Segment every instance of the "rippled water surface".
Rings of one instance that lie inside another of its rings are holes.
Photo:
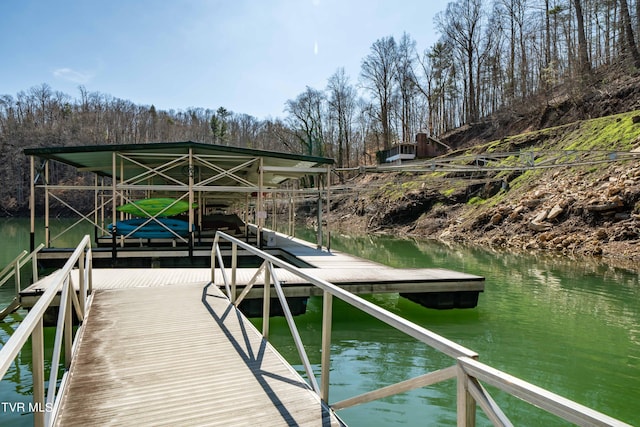
[[[507,254],[419,241],[387,238],[333,236],[332,248],[397,267],[442,267],[486,277],[486,288],[476,309],[438,311],[424,308],[394,294],[369,296],[369,300],[479,353],[481,361],[561,395],[634,425],[640,425],[640,286],[637,272],[614,268],[593,260]],[[452,360],[337,300],[334,304],[330,398],[333,402],[451,365]],[[351,426],[424,426],[455,425],[455,381],[451,381],[340,411],[339,415]],[[30,346],[21,355],[0,384],[0,402],[30,402],[31,387]],[[515,425],[534,426],[569,425],[556,418],[491,388],[487,387]],[[295,317],[301,336],[319,376],[322,304],[321,299],[311,298],[306,315]],[[0,264],[5,265],[22,249],[28,249],[28,221],[0,219],[0,234],[4,243],[0,247]],[[303,372],[284,319],[272,319],[271,338],[283,355]],[[0,425],[31,425],[31,415],[2,412],[0,407]],[[19,312],[0,325],[0,342],[4,343],[25,313]],[[11,285],[0,289],[0,302],[6,304],[12,296]],[[63,237],[74,245],[81,238],[81,232]],[[480,411],[478,425],[490,425]],[[58,233],[64,224],[54,224],[52,234]],[[46,334],[50,342],[54,331],[49,327]]]

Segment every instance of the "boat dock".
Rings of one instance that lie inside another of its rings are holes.
[[[231,243],[231,266],[222,263],[209,269],[93,269],[90,239],[86,235],[63,267],[42,280],[49,284],[0,352],[0,376],[4,377],[27,343],[31,343],[33,394],[32,412],[35,426],[56,425],[234,425],[340,426],[344,424],[337,414],[340,410],[450,380],[456,381],[457,426],[476,426],[476,407],[480,407],[495,425],[513,425],[482,384],[489,385],[577,425],[628,426],[627,424],[481,363],[478,354],[382,308],[311,273],[330,269],[299,268],[219,231],[212,252],[213,258],[222,260],[221,242]],[[447,356],[444,368],[403,379],[356,396],[330,400],[331,378],[332,308],[334,297]],[[237,308],[251,287],[260,281],[265,297],[275,290],[305,374],[298,373],[278,352],[268,341],[271,303],[263,297],[262,331],[258,331]],[[288,274],[319,289],[322,295],[321,348],[308,347],[321,356],[319,366],[312,365],[295,323],[284,290]],[[234,281],[238,276],[237,260],[239,248],[264,260],[238,296]],[[49,362],[45,361],[43,318],[56,299],[58,308],[53,351]],[[118,277],[122,286],[109,289],[93,287],[109,276]],[[71,311],[77,315],[80,325],[74,334]],[[49,378],[45,378],[45,364],[51,366]],[[20,267],[27,258],[19,257],[15,263]],[[35,253],[28,256],[32,264],[37,262]]]
[[[472,308],[477,306],[479,294],[484,291],[484,277],[440,268],[394,268],[338,251],[329,251],[302,240],[279,233],[268,231],[271,246],[263,248],[265,252],[297,266],[304,272],[332,283],[352,293],[360,295],[383,293],[398,293],[429,308],[443,309],[458,308]],[[153,268],[149,269],[129,268],[93,268],[93,289],[98,290],[118,289],[134,287],[164,286],[168,283],[193,283],[211,280],[210,261],[208,268]],[[280,275],[284,293],[289,300],[293,314],[304,314],[307,297],[322,295],[322,291],[299,276],[283,271]],[[249,316],[261,316],[263,289],[263,279],[259,279],[247,294],[240,308]],[[23,307],[32,307],[50,284],[45,278],[20,291],[20,302]],[[238,267],[236,274],[237,296],[241,293],[258,271],[259,265],[253,267]],[[270,295],[276,305],[271,314],[281,315],[274,289]],[[221,248],[222,257],[231,256],[232,249],[228,245]],[[215,272],[215,283],[222,283],[224,278],[220,269]],[[78,273],[76,269],[72,273],[72,282],[78,284]],[[238,257],[249,259],[251,254],[244,252],[238,252]],[[211,248],[206,257],[211,260]]]
[[[172,285],[96,291],[78,343],[76,361],[69,372],[69,380],[61,397],[56,425],[212,425],[254,426],[258,425],[339,426],[343,424],[301,377],[233,306],[216,286],[208,286],[208,280]],[[139,276],[138,286],[145,286]]]
[[[324,244],[323,213],[330,210],[333,159],[189,142],[32,148],[24,151],[30,157],[31,255],[25,251],[0,273],[0,286],[14,277],[16,298],[0,313],[2,317],[22,306],[30,310],[0,351],[0,377],[5,377],[21,354],[30,347],[33,402],[28,408],[35,425],[241,425],[343,426],[337,411],[449,380],[456,381],[457,426],[475,427],[478,406],[495,425],[513,425],[482,384],[484,383],[577,425],[628,426],[617,420],[481,363],[477,353],[384,309],[356,294],[396,292],[432,309],[474,308],[484,287],[483,277],[442,269],[398,269],[330,250]],[[415,376],[384,385],[372,384],[372,390],[350,397],[330,398],[333,302],[336,298],[446,356],[443,368],[428,372],[397,372]],[[50,236],[50,220],[52,208],[69,210],[94,227],[94,247],[88,235],[74,248],[56,248],[52,243],[60,236]],[[304,312],[307,297],[322,297],[321,346],[304,346],[293,316]],[[296,200],[316,200],[317,240],[315,245],[293,238]],[[286,361],[268,341],[272,315],[284,316],[298,355]],[[51,162],[77,168],[78,178],[69,183],[63,174],[49,174]],[[36,208],[44,207],[44,243],[35,249]],[[275,233],[265,227],[268,218],[274,223],[287,211],[289,235]],[[55,313],[55,334],[52,351],[44,345],[46,317]],[[21,268],[30,262],[35,283],[21,290]],[[40,280],[38,266],[49,264],[55,271]],[[251,316],[262,316],[261,332],[246,318]],[[321,363],[312,366],[307,350],[313,351]],[[43,204],[36,203],[36,193],[44,195]],[[85,198],[82,208],[74,205]]]

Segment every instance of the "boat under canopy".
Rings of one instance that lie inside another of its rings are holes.
[[[182,200],[178,200],[170,198],[147,198],[140,200],[134,201],[118,207],[117,211],[126,213],[140,217],[162,217],[179,215],[189,210],[189,204]],[[198,207],[196,203],[192,205],[194,209]]]
[[[110,233],[119,236],[148,239],[163,239],[181,236],[188,236],[189,232],[189,226],[188,222],[172,218],[137,218],[121,221],[117,221],[114,228],[112,223],[107,226]],[[192,232],[195,227],[192,225]]]

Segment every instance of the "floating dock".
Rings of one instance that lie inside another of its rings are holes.
[[[332,283],[357,295],[384,293],[398,293],[427,307],[437,309],[472,308],[477,306],[479,294],[484,291],[484,277],[438,268],[395,268],[340,252],[319,248],[308,242],[279,233],[269,232],[271,246],[263,249],[268,253],[297,266],[309,274]],[[152,268],[148,269],[130,268],[93,268],[93,290],[104,290],[146,286],[163,286],[169,283],[190,283],[211,280],[210,261],[208,268]],[[293,314],[304,314],[307,297],[322,295],[321,290],[295,275],[282,271],[280,277],[285,294],[291,301]],[[263,285],[259,281],[247,295],[240,308],[249,316],[261,316]],[[44,279],[24,289],[20,294],[21,306],[32,307],[49,283]],[[257,266],[238,268],[236,277],[237,293],[240,294],[258,270]],[[215,283],[223,283],[222,271],[216,269]],[[282,314],[277,306],[273,310],[274,315]],[[77,271],[73,282],[78,284]],[[271,298],[277,299],[273,289]],[[230,247],[222,251],[231,253]],[[210,249],[207,258],[212,258]],[[240,252],[239,259],[244,258]]]

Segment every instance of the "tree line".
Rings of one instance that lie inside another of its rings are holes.
[[[224,109],[191,108],[184,111],[164,111],[79,87],[77,98],[54,90],[46,83],[15,95],[0,95],[0,153],[3,184],[0,189],[0,209],[11,211],[24,208],[28,198],[29,166],[21,151],[26,147],[185,141],[189,140],[242,147],[333,157],[339,167],[351,167],[375,162],[377,152],[399,142],[413,142],[416,132],[425,132],[436,137],[462,125],[471,124],[498,112],[513,110],[534,100],[542,105],[551,103],[559,86],[565,87],[564,96],[577,96],[594,81],[597,69],[615,66],[631,74],[640,69],[640,56],[635,39],[640,32],[640,0],[455,0],[437,15],[433,24],[440,36],[437,43],[419,52],[416,41],[408,34],[382,37],[373,43],[367,56],[362,59],[360,74],[354,78],[339,68],[329,77],[325,88],[306,87],[296,98],[285,101],[283,118],[261,119]],[[52,173],[68,173],[61,169]]]
[[[437,137],[466,124],[472,124],[501,112],[512,113],[539,104],[541,112],[548,105],[570,99],[578,100],[599,77],[597,70],[617,68],[613,74],[635,74],[640,68],[640,56],[635,38],[640,34],[640,0],[455,0],[436,16],[434,24],[440,36],[436,44],[418,52],[416,41],[406,32],[397,39],[392,36],[383,37],[373,42],[369,54],[362,60],[360,74],[353,81],[341,67],[329,79],[324,89],[308,88],[294,99],[286,101],[286,125],[295,136],[296,148],[308,154],[333,156],[339,166],[348,167],[371,162],[376,151],[389,148],[397,142],[411,143],[419,131]]]

